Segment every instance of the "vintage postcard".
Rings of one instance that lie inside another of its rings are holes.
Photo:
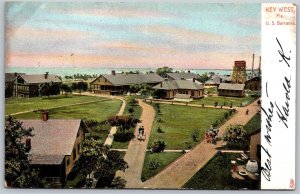
[[[296,40],[296,5],[289,3],[264,3],[230,4],[151,2],[37,2],[7,1],[5,7],[5,188],[111,189],[184,189],[207,190],[250,190],[281,189],[294,190],[296,185],[295,166]]]

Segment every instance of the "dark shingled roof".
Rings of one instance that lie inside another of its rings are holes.
[[[35,74],[29,75],[25,74],[27,75],[20,75],[19,77],[23,78],[26,83],[31,84],[36,84],[50,82],[62,82],[60,78],[58,77],[60,76],[54,75],[49,74],[46,79],[44,74]]]
[[[218,89],[221,90],[219,89],[226,90],[244,90],[245,84],[236,84],[226,83],[222,83],[220,84]]]
[[[110,74],[105,74],[101,75],[92,82],[90,83],[92,83],[97,80],[100,76],[102,76],[108,80],[113,85],[118,86],[135,84],[152,83],[157,83],[163,81],[164,79],[157,74],[155,73],[144,74],[142,73],[134,74],[118,73],[114,75]]]
[[[189,73],[182,72],[178,73],[167,73],[168,76],[175,80],[186,79],[193,79],[191,78],[199,79],[200,77],[199,75],[194,73]]]
[[[220,84],[222,79],[222,82],[226,82],[224,81],[230,82],[232,78],[230,77],[232,76],[222,75],[213,75],[210,79],[205,82],[205,84]]]
[[[33,132],[34,136],[31,139],[31,148],[30,152],[31,158],[31,164],[61,164],[63,160],[66,155],[71,155],[72,151],[77,135],[79,129],[81,124],[81,119],[68,119],[64,120],[58,119],[50,119],[46,121],[40,120],[20,120],[23,126],[27,128],[32,127],[34,128]]]
[[[13,82],[16,78],[15,73],[5,73],[5,82]],[[17,73],[17,75],[24,75],[24,73]]]
[[[161,83],[153,87],[153,89],[167,90],[182,89],[188,89],[195,90],[204,89],[203,85],[197,83],[192,81],[186,80],[166,80],[162,82],[162,86]]]

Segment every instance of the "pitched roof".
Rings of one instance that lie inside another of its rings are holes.
[[[218,89],[227,90],[244,90],[245,84],[236,84],[226,83],[222,83],[220,84]]]
[[[16,78],[16,77],[15,73],[5,73],[5,82],[13,82]],[[24,75],[24,73],[17,73],[17,75]]]
[[[186,79],[190,79],[194,78],[197,79],[201,77],[197,74],[193,73],[179,72],[181,73],[167,73],[167,76],[170,77],[175,80]]]
[[[207,84],[219,84],[225,81],[229,81],[230,82],[232,78],[231,79],[231,74],[230,76],[224,75],[212,75],[214,76],[210,76],[212,77],[204,83]]]
[[[40,83],[51,82],[62,82],[60,78],[56,75],[48,74],[47,78],[46,79],[44,74],[33,74],[29,75],[25,74],[27,75],[19,75],[19,77],[23,78],[26,83],[36,84]]]
[[[34,120],[20,120],[25,128],[32,127],[34,128],[33,132],[34,136],[31,139],[31,148],[30,152],[31,158],[31,164],[60,164],[65,156],[66,155],[71,155],[72,151],[77,135],[79,128],[81,124],[81,119],[68,119],[64,120],[60,119],[51,119],[44,121],[39,119]]]
[[[192,81],[186,80],[166,80],[161,83],[156,85],[157,86],[151,87],[154,89],[166,90],[183,89],[188,89],[195,90],[204,89],[203,85]]]
[[[142,74],[144,73],[133,74],[119,73],[114,75],[110,74],[105,74],[101,75],[92,82],[90,83],[92,83],[97,80],[100,76],[102,76],[108,80],[113,85],[117,86],[126,85],[136,84],[151,83],[157,83],[163,81],[164,79],[157,74],[156,73]]]

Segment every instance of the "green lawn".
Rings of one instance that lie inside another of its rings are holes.
[[[164,141],[166,144],[166,149],[189,149],[197,144],[204,136],[205,131],[210,128],[211,124],[212,124],[217,120],[219,120],[224,117],[224,114],[230,111],[222,109],[204,108],[184,106],[172,105],[164,104],[160,104],[161,113],[157,114],[152,128],[151,135],[149,142],[149,146],[153,145],[156,140]],[[197,131],[199,135],[198,141],[193,141],[192,136],[193,131]],[[156,130],[159,126],[164,133],[160,133]]]
[[[114,137],[114,140],[112,144],[112,148],[121,149],[126,149],[128,146],[130,141],[134,136],[135,135],[134,132],[135,128],[131,128],[131,129],[127,131],[123,134],[122,132],[118,131],[117,132]],[[138,105],[130,106],[127,102],[124,112],[125,115],[129,115],[128,109],[129,110],[131,107],[134,111],[132,115],[135,118],[139,119],[141,115],[142,110],[140,106]]]
[[[244,130],[245,129],[247,133],[251,133],[255,131],[261,127],[261,115],[262,114],[258,113],[244,126]]]
[[[172,162],[182,155],[182,153],[172,152],[153,153],[147,152],[145,156],[144,164],[142,173],[141,178],[142,176],[142,181],[144,181],[150,178],[158,173]],[[157,162],[158,165],[156,169],[151,169],[151,167],[153,167],[152,163],[155,163],[153,162]]]
[[[47,97],[42,98],[38,97],[34,98],[27,98],[9,99],[5,99],[5,113],[6,115],[14,113],[33,110],[42,109],[47,109],[55,107],[68,105],[78,103],[82,103],[92,101],[101,100],[101,98],[92,96],[84,96],[74,95],[66,97],[62,96],[54,96],[49,98]]]
[[[106,120],[108,116],[110,116],[114,115],[118,112],[122,102],[118,100],[105,99],[101,99],[101,101],[80,105],[76,105],[67,107],[50,109],[48,110],[49,114],[49,118],[58,119],[91,119],[95,120],[100,121]],[[27,113],[15,115],[16,118],[25,119],[34,119],[41,118],[41,114],[40,113],[30,112],[31,113]],[[43,106],[41,103],[41,107]]]
[[[256,98],[257,97],[246,96],[241,98],[235,97],[214,96],[213,96],[209,96],[198,100],[194,100],[191,102],[189,103],[196,104],[202,105],[204,102],[204,105],[209,105],[214,106],[216,101],[217,103],[218,101],[218,106],[224,106],[224,102],[226,106],[230,106],[231,102],[233,107],[239,107],[241,104],[242,103],[245,105],[247,105],[254,101]]]
[[[253,190],[260,189],[260,181],[255,181],[247,179],[243,181],[232,178],[230,170],[231,166],[230,165],[230,160],[235,160],[240,155],[236,154],[219,154],[214,157],[200,170],[183,186],[183,188],[194,189],[217,189],[224,190],[231,189],[236,190],[241,189],[245,189],[245,188]]]

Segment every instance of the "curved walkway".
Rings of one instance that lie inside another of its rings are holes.
[[[117,115],[122,115],[124,112],[126,106],[126,102],[122,97],[118,96],[105,95],[101,94],[96,94],[85,92],[83,93],[81,93],[81,95],[92,96],[107,98],[112,99],[117,99],[122,101],[122,104]],[[117,128],[116,127],[112,127],[110,130],[110,132],[107,137],[104,143],[104,145],[106,145],[111,146],[113,141],[114,135],[117,131]]]
[[[140,188],[142,187],[141,176],[145,156],[152,126],[154,119],[155,115],[155,111],[153,107],[152,106],[147,104],[141,100],[138,100],[139,104],[140,105],[142,109],[142,113],[140,118],[141,122],[136,126],[134,134],[137,134],[139,126],[144,126],[145,132],[146,137],[144,141],[140,141],[135,138],[130,141],[127,151],[124,157],[125,160],[128,164],[128,168],[124,171],[126,172],[118,171],[116,175],[117,176],[119,176],[126,180],[126,188]]]
[[[150,188],[171,189],[176,189],[180,188],[197,172],[218,152],[217,148],[225,144],[225,142],[219,141],[217,145],[211,144],[207,144],[203,141],[189,152],[185,154],[176,160],[158,174],[141,185],[136,185],[136,187]],[[232,124],[240,124],[245,125],[261,108],[257,105],[257,100],[247,106],[242,108],[238,108],[236,114],[219,128],[219,134],[222,135],[227,127]],[[245,113],[248,108],[250,113],[247,116]]]

